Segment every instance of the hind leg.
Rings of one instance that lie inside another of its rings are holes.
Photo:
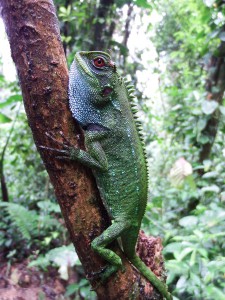
[[[91,244],[93,250],[96,252],[110,264],[102,271],[101,278],[102,282],[104,281],[112,274],[122,267],[122,263],[121,259],[116,253],[111,250],[106,248],[108,244],[109,244],[121,236],[124,231],[129,228],[130,224],[126,222],[122,221],[118,221],[114,220],[116,221],[109,227],[99,236],[94,239]]]
[[[135,226],[132,227],[128,229],[130,230],[125,230],[122,234],[121,236],[123,248],[125,255],[130,259],[136,256],[136,254],[135,249],[138,237],[139,231],[139,227]]]

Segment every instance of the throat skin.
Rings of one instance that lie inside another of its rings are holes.
[[[146,210],[148,183],[146,155],[141,130],[135,114],[133,96],[134,88],[126,83],[119,75],[115,64],[107,53],[98,51],[78,52],[70,69],[69,84],[69,104],[73,116],[84,130],[86,151],[78,148],[72,148],[68,153],[68,158],[78,161],[92,169],[104,205],[110,217],[113,222],[102,234],[94,239],[91,244],[93,250],[101,256],[107,263],[106,267],[100,275],[100,282],[102,283],[115,272],[123,267],[121,258],[107,246],[117,238],[121,238],[124,253],[130,261],[159,291],[165,299],[171,300],[172,296],[168,291],[166,286],[141,260],[135,253],[135,248],[142,219]]]

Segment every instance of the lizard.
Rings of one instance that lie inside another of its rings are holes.
[[[68,146],[62,150],[58,150],[62,155],[58,158],[75,160],[92,169],[103,203],[112,222],[110,226],[99,236],[94,239],[91,244],[92,249],[109,263],[101,273],[102,283],[114,273],[123,267],[121,258],[107,246],[116,239],[121,238],[123,251],[128,259],[140,272],[161,294],[166,300],[171,300],[172,296],[168,291],[166,284],[159,279],[142,261],[136,254],[135,249],[141,223],[147,205],[148,181],[147,161],[142,132],[140,124],[137,119],[134,101],[134,87],[126,82],[119,74],[115,64],[108,53],[100,51],[81,51],[76,54],[70,69],[69,82],[69,106],[73,116],[78,122],[84,132],[85,146],[86,150]]]

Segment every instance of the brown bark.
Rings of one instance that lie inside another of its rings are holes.
[[[209,63],[206,67],[209,75],[206,81],[206,85],[207,95],[206,97],[207,101],[216,101],[220,105],[222,105],[223,97],[225,89],[225,42],[222,41],[218,50],[217,56],[212,56]],[[199,163],[203,164],[204,160],[209,159],[211,152],[217,133],[221,115],[219,109],[216,109],[208,118],[205,128],[200,133],[208,138],[208,142],[202,145],[200,150],[199,157]],[[193,199],[188,206],[188,211],[191,211],[195,209],[199,203],[199,199]],[[205,173],[204,169],[199,169],[198,173],[201,177]]]
[[[2,172],[0,180],[1,184],[1,188],[2,200],[4,202],[9,202],[8,190],[7,187],[4,174]]]
[[[132,15],[133,9],[134,7],[132,3],[129,3],[128,6],[127,16],[125,24],[125,28],[123,42],[123,44],[126,48],[127,46],[127,44],[131,31],[130,27],[130,23],[132,19]]]
[[[221,42],[221,44],[218,50],[217,56],[212,56],[209,64],[207,67],[209,74],[206,84],[207,94],[207,100],[209,101],[213,100],[218,102],[221,106],[225,89],[225,42]],[[208,142],[202,146],[199,157],[199,161],[201,164],[205,160],[209,158],[214,141],[216,136],[220,118],[220,111],[217,109],[210,115],[202,134],[209,138]]]
[[[86,274],[94,288],[98,282],[91,274],[100,270],[106,264],[92,250],[90,245],[92,240],[97,236],[109,225],[109,221],[99,196],[91,171],[77,163],[62,161],[56,159],[51,152],[39,148],[40,145],[56,148],[61,147],[47,137],[46,132],[54,136],[59,141],[63,141],[60,132],[64,134],[73,144],[83,148],[83,138],[78,126],[74,121],[69,111],[67,95],[68,73],[63,47],[61,43],[58,24],[52,0],[0,0],[0,4],[12,52],[12,56],[16,66],[21,87],[26,111],[35,142],[48,172],[73,243],[84,268]],[[111,245],[122,258],[125,266],[125,273],[120,271],[114,275],[103,285],[99,285],[96,290],[99,299],[161,299],[161,297],[131,265],[124,257],[118,245]],[[155,257],[154,247],[149,247],[149,254],[153,262],[158,257],[158,253]],[[163,273],[161,265],[156,270],[157,276]]]
[[[70,31],[69,22],[65,21],[67,22],[64,22],[61,30],[61,34],[62,32],[63,34],[66,39],[69,35]],[[67,10],[70,4],[72,7],[72,0],[66,0],[65,3],[65,7]],[[64,52],[66,56],[67,54],[67,42],[64,41],[63,44]]]
[[[111,38],[113,36],[108,36],[107,23],[107,16],[109,16],[112,9],[112,5],[114,4],[114,0],[100,0],[99,6],[97,10],[96,23],[94,27],[93,44],[91,47],[91,50],[99,50],[103,51],[104,50],[108,50],[104,47],[106,47],[108,42]],[[110,34],[113,34],[112,29],[111,27]]]

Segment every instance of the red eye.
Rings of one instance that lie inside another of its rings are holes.
[[[93,62],[95,67],[100,68],[104,67],[105,66],[105,62],[103,58],[102,57],[99,57],[95,58]]]

